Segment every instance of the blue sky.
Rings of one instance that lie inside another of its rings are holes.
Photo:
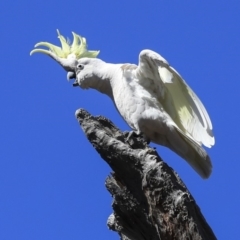
[[[1,70],[0,93],[1,102],[0,198],[0,240],[32,240],[119,239],[118,235],[108,230],[106,224],[107,219],[111,212],[111,198],[104,185],[104,181],[111,170],[95,151],[85,137],[74,116],[75,110],[82,107],[94,115],[103,115],[109,118],[122,130],[130,129],[121,118],[108,98],[93,90],[87,91],[72,87],[72,84],[66,81],[66,74],[62,68],[49,57],[39,54],[30,57],[29,53],[38,41],[47,41],[59,45],[56,29],[60,30],[63,35],[72,38],[71,30],[87,38],[90,50],[101,50],[99,57],[105,61],[115,63],[137,63],[139,51],[146,48],[154,50],[164,56],[183,77],[199,96],[206,107],[213,122],[216,144],[213,148],[207,150],[214,165],[212,176],[207,180],[203,180],[181,159],[172,152],[159,146],[158,151],[165,161],[178,172],[199,205],[203,214],[215,233],[218,239],[240,239],[239,222],[240,209],[239,204],[240,191],[239,182],[239,140],[240,132],[238,120],[239,116],[239,81],[240,3],[236,1],[144,1],[110,0],[94,1],[56,1],[25,0],[16,2],[0,1]]]

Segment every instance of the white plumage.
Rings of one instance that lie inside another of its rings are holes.
[[[179,155],[184,159],[204,178],[208,178],[211,174],[212,166],[210,159],[206,152],[201,146],[202,144],[208,147],[214,146],[214,139],[211,121],[205,108],[197,96],[177,72],[176,70],[171,67],[165,59],[155,52],[148,50],[142,50],[139,56],[139,62],[138,66],[133,64],[114,64],[106,63],[100,59],[94,58],[67,59],[60,58],[51,52],[47,53],[56,60],[69,72],[67,77],[76,78],[74,85],[78,85],[84,89],[93,88],[109,96],[113,101],[118,111],[131,128],[138,133],[142,133],[148,139],[155,143],[168,147]]]

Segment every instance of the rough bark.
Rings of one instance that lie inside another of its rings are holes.
[[[209,240],[216,239],[215,235],[206,221],[195,201],[180,178],[172,168],[162,161],[155,149],[149,147],[142,137],[130,136],[129,134],[121,131],[113,125],[111,121],[101,116],[93,117],[86,110],[80,109],[76,111],[76,116],[82,128],[88,139],[96,150],[112,169],[113,173],[106,180],[106,186],[113,198],[113,213],[109,216],[107,224],[110,229],[118,232],[122,240],[153,240],[178,239]]]

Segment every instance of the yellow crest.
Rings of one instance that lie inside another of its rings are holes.
[[[60,40],[62,46],[60,47],[57,46],[47,42],[41,42],[37,43],[34,47],[44,46],[49,48],[49,50],[43,49],[38,49],[38,48],[31,51],[30,54],[31,55],[37,52],[43,53],[48,55],[52,55],[53,54],[60,58],[67,58],[70,54],[74,54],[76,57],[76,59],[83,58],[83,57],[94,58],[98,55],[100,51],[88,51],[87,48],[87,43],[85,38],[73,32],[72,31],[73,37],[73,41],[71,45],[70,42],[67,38],[67,41],[60,33],[57,29],[58,37]]]

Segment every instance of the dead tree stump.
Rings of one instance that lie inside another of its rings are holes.
[[[122,240],[168,240],[172,239],[181,240],[210,240],[217,239],[201,212],[194,199],[176,172],[165,163],[162,160],[155,149],[149,147],[145,140],[140,137],[129,136],[129,134],[121,131],[113,125],[111,121],[101,116],[93,117],[86,110],[80,109],[76,111],[76,116],[86,136],[96,150],[112,169],[113,173],[106,180],[106,187],[113,197],[113,213],[109,216],[107,224],[111,230],[118,232]]]

